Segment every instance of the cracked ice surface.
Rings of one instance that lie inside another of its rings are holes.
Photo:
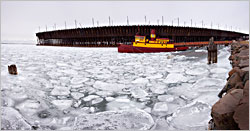
[[[95,129],[152,129],[169,130],[188,129],[193,130],[197,129],[201,130],[207,128],[207,123],[210,118],[211,106],[218,100],[217,95],[222,88],[226,84],[227,72],[232,68],[228,59],[230,53],[228,47],[219,49],[218,56],[218,64],[207,65],[206,50],[202,48],[196,51],[192,50],[181,52],[175,52],[136,54],[118,53],[116,48],[87,48],[47,47],[28,45],[12,45],[5,44],[1,46],[1,64],[2,118],[2,129],[30,129],[34,128],[50,130]],[[19,74],[15,76],[8,74],[7,66],[11,64],[16,64]]]

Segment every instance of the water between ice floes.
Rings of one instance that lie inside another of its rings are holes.
[[[93,127],[99,124],[92,124],[91,127],[80,127],[74,124],[83,122],[76,122],[75,118],[84,114],[89,114],[84,120],[89,124],[93,121],[94,117],[102,116],[106,111],[141,110],[150,117],[149,123],[144,123],[144,129],[163,129],[171,130],[182,129],[206,129],[210,116],[211,106],[218,100],[217,95],[226,83],[227,73],[231,68],[228,58],[230,54],[229,47],[220,48],[218,55],[218,64],[207,65],[206,53],[206,49],[192,50],[180,52],[136,54],[118,53],[116,48],[91,48],[57,47],[46,47],[30,45],[12,45],[5,44],[1,46],[1,77],[2,107],[11,107],[19,112],[30,125],[39,124],[42,129],[100,129]],[[7,65],[16,64],[18,69],[18,76],[8,75]],[[136,127],[139,125],[133,124],[130,128]],[[145,125],[151,123],[149,128]],[[121,129],[118,124],[116,129]],[[115,117],[108,117],[111,119],[117,118]],[[44,112],[45,116],[40,116]],[[91,115],[96,113],[99,115]]]

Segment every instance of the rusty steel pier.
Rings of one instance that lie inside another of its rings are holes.
[[[222,30],[210,29],[206,28],[186,27],[173,26],[159,25],[158,26],[154,25],[129,25],[127,26],[108,26],[98,27],[80,28],[60,30],[41,32],[36,33],[37,39],[37,45],[56,46],[62,46],[85,47],[116,47],[118,43],[130,43],[134,41],[134,37],[139,31],[140,35],[144,35],[149,38],[151,29],[156,29],[156,35],[160,38],[170,38],[174,43],[203,42],[208,42],[209,38],[214,37],[214,41],[228,41],[240,39],[249,39],[249,34],[247,34],[236,32]]]

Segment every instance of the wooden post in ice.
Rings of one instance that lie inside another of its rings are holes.
[[[211,64],[211,61],[213,63],[217,63],[217,46],[218,45],[214,44],[214,39],[212,36],[209,40],[209,44],[207,48],[208,52],[208,64]]]

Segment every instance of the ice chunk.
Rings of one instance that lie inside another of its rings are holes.
[[[207,50],[203,50],[200,49],[196,50],[194,51],[196,52],[207,52]]]
[[[68,109],[70,106],[71,108],[71,106],[73,102],[72,100],[53,100],[52,103],[53,104],[60,110]]]
[[[40,102],[39,102],[35,100],[29,100],[31,99],[27,100],[17,105],[16,108],[19,109],[21,113],[26,115],[30,116],[36,113],[40,108],[41,107]]]
[[[60,96],[65,95],[69,95],[70,93],[70,88],[66,87],[60,87],[56,86],[51,92],[51,95],[59,95]]]
[[[160,95],[157,97],[159,101],[166,102],[172,102],[175,98],[175,96],[171,95]]]
[[[84,95],[83,93],[75,92],[71,92],[71,96],[75,99],[77,100],[85,96]]]
[[[81,105],[82,101],[80,100],[76,101],[75,101],[73,105],[76,109],[77,108]]]
[[[98,97],[100,98],[95,98],[95,99],[91,101],[92,105],[97,104],[103,101],[103,98]]]
[[[150,79],[158,79],[163,77],[163,75],[161,74],[154,74],[156,75],[151,75],[146,78]]]
[[[175,127],[177,127],[177,129],[196,129],[202,127],[205,131],[205,127],[206,127],[208,122],[210,118],[209,112],[211,112],[211,110],[207,104],[202,103],[198,102],[194,102],[196,103],[192,103],[182,108],[177,112],[175,113],[172,121]]]
[[[110,97],[106,97],[105,100],[109,102],[114,100],[116,98]]]
[[[97,95],[102,96],[104,97],[113,95],[113,93],[108,91],[100,91],[96,92]]]
[[[218,91],[213,91],[207,92],[208,91],[200,93],[199,97],[193,101],[199,101],[200,102],[209,104],[211,106],[220,99],[219,98],[218,95],[217,97]]]
[[[74,77],[71,81],[72,84],[76,85],[81,84],[89,80],[89,78],[88,78]]]
[[[90,101],[94,99],[99,98],[101,96],[94,95],[90,95],[82,99],[85,101]]]
[[[87,114],[79,116],[78,116],[74,125],[74,130],[123,130],[127,129],[138,130],[147,130],[151,128],[153,126],[154,122],[153,118],[147,113],[144,111],[136,109],[137,110],[131,110],[113,111],[109,111],[93,114]]]
[[[95,108],[94,107],[90,107],[89,110],[92,114],[93,113],[95,112]]]
[[[199,93],[198,93],[196,88],[193,88],[192,84],[184,83],[179,86],[175,87],[174,87],[168,90],[168,93],[174,94],[176,96],[184,96],[188,98],[189,99],[193,99],[198,97],[199,95]]]
[[[163,84],[155,84],[151,87],[150,88],[150,89],[153,93],[158,94],[164,94],[166,91],[167,86]]]
[[[133,81],[132,82],[132,83],[139,84],[145,84],[149,82],[148,79],[144,78],[139,78]]]
[[[146,106],[144,105],[146,104],[142,103],[131,101],[126,97],[122,97],[124,96],[120,97],[119,97],[115,99],[115,100],[108,103],[107,106],[107,110],[114,110],[118,111],[119,110],[137,108],[141,109]]]
[[[162,81],[165,83],[174,83],[183,82],[187,82],[187,78],[181,74],[179,73],[171,73],[170,75],[169,73],[166,79],[167,80]]]
[[[214,68],[210,70],[210,72],[215,74],[220,73],[225,74],[229,71],[227,69],[223,68]]]
[[[163,115],[167,113],[168,111],[168,106],[166,102],[159,102],[155,103],[155,104],[153,108],[153,111],[151,111],[155,114],[159,115]]]
[[[131,89],[131,93],[134,98],[144,98],[149,95],[148,94],[145,90],[144,90],[139,87],[136,87]]]
[[[11,107],[1,107],[1,130],[32,130],[31,125],[30,125],[25,121],[23,117],[18,111]]]
[[[125,88],[125,85],[121,84],[113,83],[108,83],[100,81],[96,81],[93,86],[94,88],[102,90],[113,91],[113,92],[120,91],[124,88]]]
[[[147,112],[147,113],[151,113],[151,110],[153,110],[149,107],[147,107],[143,110]]]
[[[220,79],[210,78],[202,78],[204,79],[199,79],[194,85],[194,87],[198,88],[199,87],[204,87],[202,88],[207,87],[213,86],[216,87],[223,87],[223,86],[225,83],[226,82]]]
[[[186,74],[191,75],[203,75],[203,76],[208,74],[208,70],[206,68],[202,67],[195,67],[191,69],[188,69],[186,72]]]

